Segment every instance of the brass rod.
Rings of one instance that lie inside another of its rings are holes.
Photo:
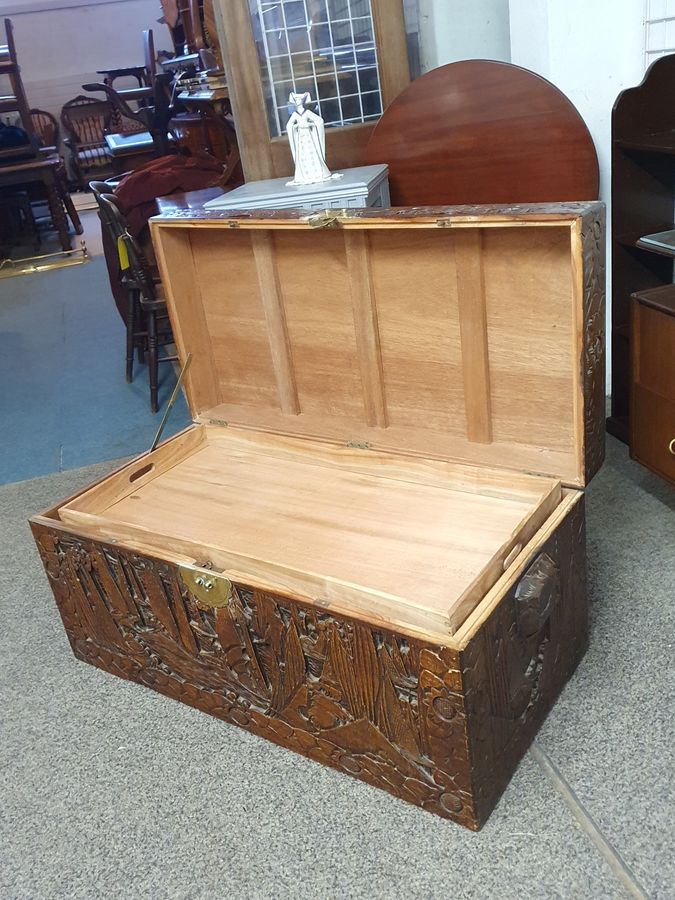
[[[192,354],[189,352],[181,370],[175,386],[168,403],[154,439],[150,448],[150,452],[154,451],[158,444],[164,429],[173,406],[176,400],[185,375],[191,363]]]

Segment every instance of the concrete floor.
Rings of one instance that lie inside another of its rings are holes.
[[[157,420],[149,414],[145,379],[126,386],[123,376],[123,331],[107,293],[102,259],[83,267],[0,282],[0,322],[11,357],[2,374],[0,471],[10,483],[0,488],[0,570],[4,574],[0,606],[0,896],[10,898],[306,898],[613,898],[631,896],[670,900],[675,894],[675,671],[672,661],[675,618],[675,491],[628,459],[625,447],[609,439],[607,463],[588,489],[588,550],[592,632],[589,651],[547,721],[485,829],[476,835],[181,705],[77,662],[71,655],[25,522],[30,514],[58,500],[112,467],[106,461],[80,469],[73,466],[137,452],[148,444]],[[32,481],[19,478],[52,472]]]

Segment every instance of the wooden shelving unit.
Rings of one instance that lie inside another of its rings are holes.
[[[612,121],[612,406],[607,423],[608,432],[628,443],[631,387],[630,355],[631,351],[630,300],[632,293],[673,284],[673,258],[669,253],[637,244],[642,236],[674,228],[675,219],[675,60],[675,54],[655,60],[641,84],[620,94],[614,107]]]
[[[675,484],[675,283],[636,292],[632,302],[631,330],[632,350],[631,356],[632,382],[630,429],[630,451],[632,457],[662,477]]]

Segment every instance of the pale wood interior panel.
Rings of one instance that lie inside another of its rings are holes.
[[[274,232],[274,245],[301,413],[305,416],[332,415],[365,423],[365,412],[345,251],[344,236],[339,230],[317,230],[308,237],[307,232],[291,230]]]
[[[206,442],[203,432],[171,451],[171,443],[118,474],[112,489],[99,485],[59,511],[64,521],[83,526],[93,515],[109,537],[138,538],[144,546],[196,554],[213,547],[216,563],[254,563],[257,573],[289,571],[297,588],[329,582],[365,612],[374,594],[396,605],[446,617],[450,630],[460,623],[503,572],[505,560],[533,535],[561,499],[560,483],[553,479],[516,475],[511,486],[506,475],[444,464],[429,468],[389,455],[371,460],[369,452],[330,450],[301,441],[289,443],[261,436],[259,446],[253,438],[230,435],[226,429],[206,429]]]
[[[232,228],[224,221],[196,227],[155,226],[159,245],[166,244],[165,265],[180,328],[186,335],[180,350],[191,349],[190,335],[198,333],[193,369],[210,368],[218,401],[213,407],[193,402],[193,414],[260,429],[369,443],[377,447],[561,475],[567,483],[581,483],[578,407],[581,347],[569,225],[441,228],[435,227],[361,228],[355,223],[342,228],[272,227]],[[189,233],[190,260],[167,250],[184,243]],[[203,306],[203,327],[193,328],[199,303]],[[214,395],[214,389],[197,393],[197,400]]]
[[[391,231],[368,231],[368,238],[371,251],[371,268],[376,301],[388,417],[391,426],[402,426],[453,434],[463,434],[465,416],[457,286],[451,233],[438,229],[402,229]]]
[[[200,230],[192,233],[191,241],[195,264],[199,277],[203,307],[213,355],[216,379],[223,403],[278,408],[280,404],[265,318],[251,242],[251,233],[226,230]],[[171,260],[169,271],[172,278]]]
[[[574,421],[575,371],[579,366],[580,347],[575,342],[574,294],[570,261],[570,229],[550,227],[537,229],[483,229],[483,236],[493,437],[495,441],[527,443],[572,453],[574,449]]]
[[[198,270],[192,251],[189,231],[181,229],[160,231],[153,222],[151,228],[154,247],[164,289],[174,337],[182,361],[191,353],[193,364],[187,372],[185,384],[189,404],[192,411],[211,407],[223,401],[216,375],[212,343],[206,318],[201,288],[201,274]]]

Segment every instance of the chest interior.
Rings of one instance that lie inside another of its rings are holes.
[[[578,218],[572,214],[528,219],[506,213],[499,216],[449,219],[409,214],[407,222],[356,217],[333,228],[313,228],[304,220],[159,219],[153,223],[153,234],[180,356],[193,355],[185,386],[196,425],[58,509],[60,519],[85,531],[229,573],[232,578],[321,603],[335,603],[364,617],[437,635],[454,633],[518,558],[584,478],[583,385],[583,271]]]

